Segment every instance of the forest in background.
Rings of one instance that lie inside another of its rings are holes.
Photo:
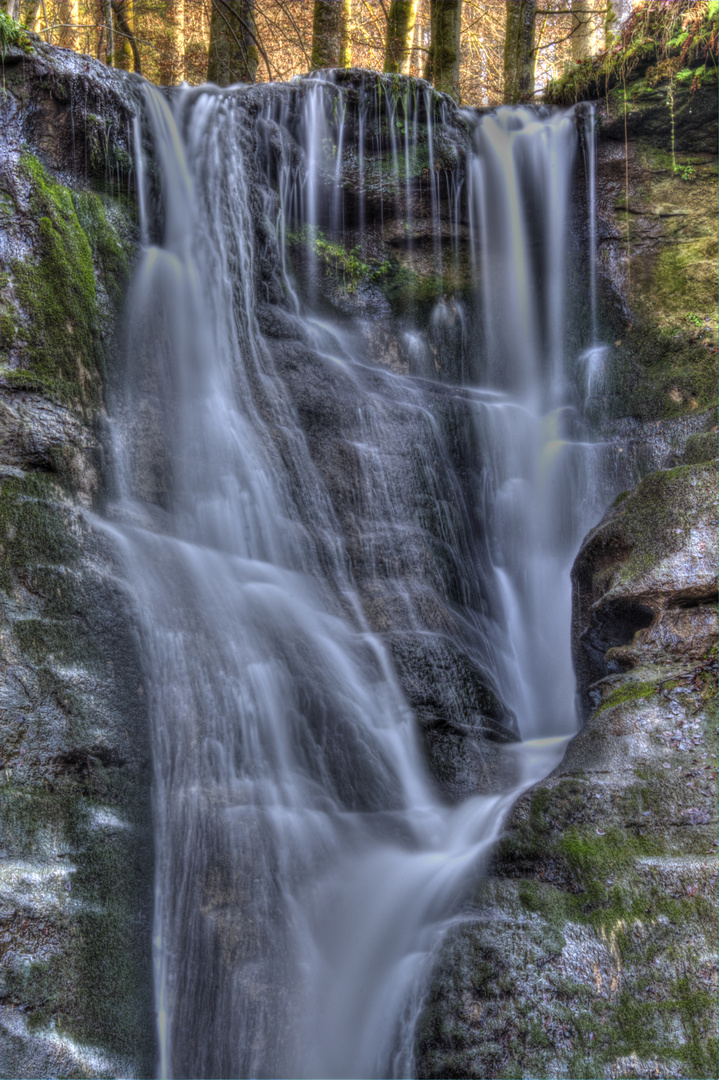
[[[660,36],[664,45],[693,40],[700,25],[702,39],[717,34],[706,26],[716,24],[716,0],[705,0],[313,0],[0,0],[0,46],[18,40],[18,34],[30,32],[51,44],[93,56],[107,65],[139,73],[160,85],[282,81],[312,70],[333,67],[352,67],[424,77],[462,104],[475,106],[537,101],[547,86],[596,55],[606,69],[614,62],[614,54],[654,49]]]
[[[47,42],[96,57],[111,66],[138,72],[156,84],[201,84],[209,79],[225,86],[236,81],[285,80],[318,67],[349,66],[429,77],[438,88],[454,94],[463,104],[486,105],[506,100],[530,100],[574,63],[607,47],[631,9],[647,5],[629,0],[39,0],[37,0],[1,0],[4,13]],[[650,0],[655,6],[668,0]]]

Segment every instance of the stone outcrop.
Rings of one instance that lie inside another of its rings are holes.
[[[654,424],[683,416],[696,416],[713,405],[716,395],[717,342],[716,221],[717,189],[717,135],[705,124],[701,141],[692,152],[677,149],[673,157],[665,141],[630,137],[628,144],[617,137],[617,104],[610,101],[608,116],[604,102],[597,102],[599,131],[597,202],[599,279],[604,301],[600,319],[600,338],[610,345],[601,405],[604,417],[616,420],[629,416]],[[652,114],[668,132],[671,119],[665,93],[655,104],[638,94],[631,103],[644,114]],[[716,106],[716,86],[697,91],[693,108]]]
[[[586,540],[575,565],[575,627],[582,698],[592,705],[590,716],[557,769],[519,801],[511,813],[490,876],[469,901],[464,918],[444,945],[419,1031],[419,1077],[713,1077],[716,1071],[717,989],[717,704],[716,521],[717,461],[652,474],[614,506]]]
[[[605,696],[614,679],[622,674],[652,664],[669,662],[669,657],[683,657],[688,663],[706,657],[717,643],[717,470],[713,462],[653,472],[632,491],[622,493],[597,527],[586,538],[576,560],[573,573],[575,663],[581,709],[585,717]]]
[[[106,497],[105,400],[107,374],[116,357],[115,324],[131,269],[136,225],[128,203],[127,176],[131,83],[90,59],[35,43],[31,52],[10,48],[4,56],[0,200],[0,730],[2,840],[0,844],[1,1067],[3,1076],[108,1076],[150,1074],[153,1055],[150,941],[153,872],[146,717],[135,642],[109,544],[91,516]]]
[[[491,876],[477,891],[440,957],[419,1031],[418,1076],[708,1076],[715,1066],[716,732],[716,590],[715,433],[708,409],[715,391],[715,140],[703,121],[669,151],[664,90],[646,86],[632,96],[629,147],[614,99],[599,146],[599,239],[602,273],[601,338],[615,342],[595,420],[605,434],[624,440],[636,476],[666,464],[616,503],[585,543],[576,566],[576,658],[586,725],[559,768],[513,809]],[[136,242],[134,212],[128,194],[136,81],[91,60],[35,43],[33,53],[9,49],[5,57],[4,154],[0,191],[0,673],[3,827],[0,899],[4,1075],[150,1075],[154,1051],[149,946],[152,870],[146,711],[135,642],[108,544],[92,515],[108,499],[105,396],[116,359],[114,329]],[[367,347],[386,371],[365,376],[384,409],[387,486],[398,528],[356,507],[363,462],[351,379],[320,361],[283,304],[280,259],[271,228],[272,192],[255,187],[261,326],[338,518],[367,622],[386,641],[423,730],[432,768],[449,799],[478,789],[501,759],[492,740],[512,738],[512,719],[497,698],[462,610],[482,610],[481,585],[463,578],[458,560],[477,566],[485,559],[472,493],[476,463],[466,457],[462,393],[446,391],[462,370],[462,295],[469,285],[463,256],[442,279],[433,272],[434,236],[421,230],[431,208],[427,184],[413,187],[416,273],[404,265],[400,199],[387,246],[357,257],[351,227],[344,249],[325,237],[323,291],[331,313],[366,314]],[[393,399],[389,370],[433,378],[434,409],[453,460],[431,455],[411,403]],[[419,352],[391,325],[421,307],[429,347]],[[432,150],[451,170],[465,135],[454,113],[449,138]],[[372,196],[390,197],[383,172],[381,146]],[[299,281],[306,237],[290,243]],[[674,101],[675,119],[707,98]]]
[[[717,354],[716,209],[717,173],[716,78],[710,71],[699,89],[676,83],[671,101],[668,79],[642,65],[627,82],[626,136],[623,87],[597,99],[599,339],[610,344],[600,392],[590,406],[596,425],[633,464],[617,473],[643,481],[621,494],[583,544],[574,567],[574,644],[579,710],[585,722],[558,768],[518,802],[508,818],[491,873],[468,899],[463,918],[442,946],[418,1031],[418,1077],[692,1078],[717,1076],[717,495],[716,360]],[[577,100],[568,81],[569,96],[556,98],[565,105]]]

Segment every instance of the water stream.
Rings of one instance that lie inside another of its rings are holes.
[[[413,1076],[413,1034],[434,952],[500,833],[504,816],[522,790],[552,768],[576,726],[570,646],[570,566],[580,540],[601,509],[596,456],[582,419],[581,350],[567,330],[567,223],[577,146],[574,115],[513,109],[455,119],[467,138],[462,160],[439,167],[447,105],[421,83],[400,99],[368,93],[356,99],[330,79],[272,91],[183,89],[171,101],[148,87],[145,122],[153,141],[153,171],[140,176],[143,252],[130,297],[126,377],[113,409],[118,493],[104,527],[114,537],[137,615],[153,746],[156,882],[153,946],[161,1077],[354,1077]],[[440,622],[469,650],[504,710],[498,720],[524,740],[490,744],[496,782],[459,800],[447,798],[428,771],[417,724],[370,603],[390,604],[403,641],[426,641]],[[439,300],[429,321],[406,317],[397,335],[409,357],[409,372],[377,365],[367,342],[373,312],[331,320],[322,306],[322,262],[317,229],[369,238],[397,227],[397,205],[404,211],[404,249],[410,259],[429,220],[435,273],[461,260],[460,233],[477,283],[468,298]],[[415,555],[419,498],[402,470],[405,458],[422,478],[422,505],[433,521],[444,577]],[[345,502],[329,492],[313,430],[322,423],[347,455]],[[474,467],[459,471],[444,420],[456,404]],[[460,373],[438,385],[431,356],[453,339]],[[286,328],[271,341],[257,306],[269,300],[285,312]],[[302,281],[287,254],[290,233],[307,245]],[[285,293],[278,298],[260,263],[273,259]],[[303,393],[321,380],[307,420]],[[259,219],[266,223],[266,251],[257,241]]]

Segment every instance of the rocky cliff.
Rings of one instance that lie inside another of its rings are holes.
[[[661,91],[635,99],[645,118],[618,140],[617,111],[604,118],[599,153],[600,336],[613,342],[594,407],[596,425],[627,458],[620,475],[639,485],[620,498],[583,544],[575,569],[575,651],[585,725],[559,769],[516,805],[490,879],[476,893],[440,958],[421,1026],[418,1065],[421,1076],[712,1076],[715,990],[716,792],[715,434],[711,406],[716,365],[715,230],[716,147],[707,125],[694,125],[691,145],[676,141],[677,173],[662,135],[667,100]],[[151,986],[152,859],[144,692],[131,620],[97,514],[112,497],[105,407],[120,360],[118,318],[137,243],[132,168],[136,81],[84,57],[36,44],[5,53],[0,206],[0,342],[1,748],[3,757],[2,926],[3,1076],[151,1075],[154,1055]],[[461,537],[469,560],[481,560],[461,395],[444,392],[462,373],[461,306],[469,265],[459,257],[445,275],[435,273],[426,194],[413,205],[415,267],[407,270],[399,199],[389,242],[366,254],[318,234],[324,302],[333,315],[371,313],[363,325],[380,368],[430,377],[454,472],[467,480],[454,501],[474,513],[460,522],[440,487],[447,462],[421,448],[425,433],[387,393],[387,477],[406,518],[391,535],[381,519],[358,513],[354,480],[362,469],[350,378],[340,369],[322,373],[289,317],[266,207],[257,193],[259,319],[343,529],[366,618],[386,639],[421,726],[435,775],[450,799],[486,783],[492,747],[475,754],[477,737],[505,738],[510,723],[464,625],[437,598],[471,611],[483,606],[480,587],[461,579],[445,536]],[[450,123],[432,160],[453,169],[465,135]],[[394,321],[409,311],[424,324],[428,348],[414,350]],[[281,153],[275,128],[258,124],[257,157]],[[301,287],[307,238],[289,238],[295,280]],[[381,153],[376,164],[376,194],[384,193]]]
[[[597,101],[599,286],[603,297],[600,338],[612,342],[594,405],[597,426],[631,459],[637,486],[622,493],[584,542],[574,568],[574,649],[582,727],[558,769],[519,801],[508,820],[491,876],[477,891],[439,958],[418,1041],[420,1077],[715,1077],[717,1054],[717,669],[716,185],[717,181],[716,78],[710,73],[701,87],[679,83],[672,95],[670,79],[643,64],[634,73],[623,88],[614,87]],[[576,99],[572,75],[555,95],[563,104]]]
[[[0,627],[0,731],[2,826],[0,905],[2,972],[2,1076],[107,1076],[149,1074],[153,1059],[149,945],[152,899],[152,837],[149,821],[149,768],[143,694],[124,598],[115,578],[112,555],[92,516],[108,496],[103,436],[109,375],[115,361],[117,320],[133,259],[136,225],[127,189],[128,140],[132,95],[99,63],[36,43],[31,52],[9,48],[4,57],[0,191]]]

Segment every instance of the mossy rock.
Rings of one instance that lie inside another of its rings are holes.
[[[699,464],[717,459],[718,453],[718,443],[716,431],[698,433],[690,436],[687,440],[684,456],[685,464]]]
[[[116,311],[120,305],[129,274],[129,259],[127,247],[109,223],[101,197],[91,192],[74,193],[55,181],[35,157],[26,153],[20,164],[30,188],[30,203],[35,219],[37,241],[34,253],[12,263],[11,275],[21,315],[5,313],[1,329],[5,348],[18,343],[19,369],[3,369],[2,377],[6,384],[38,389],[66,404],[79,404],[89,410],[101,402],[106,361],[96,279],[96,272]]]

